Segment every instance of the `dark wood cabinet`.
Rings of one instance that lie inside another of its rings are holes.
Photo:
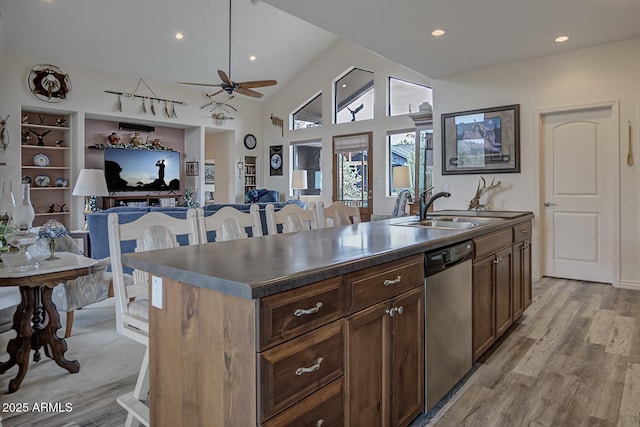
[[[346,374],[345,383],[347,392],[345,410],[345,418],[348,425],[384,426],[406,426],[424,409],[424,289],[420,286],[396,297],[364,309],[347,318],[347,329]]]
[[[532,301],[531,278],[531,221],[527,221],[515,226],[479,237],[474,240],[473,287],[472,339],[473,361],[477,360],[523,313]]]

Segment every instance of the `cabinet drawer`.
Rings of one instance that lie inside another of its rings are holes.
[[[260,365],[260,373],[261,419],[264,420],[280,412],[343,375],[344,322],[342,319],[275,347],[259,355]]]
[[[532,221],[527,221],[513,226],[513,243],[520,242],[529,238],[531,238],[532,230]]]
[[[513,235],[512,229],[508,228],[473,239],[474,247],[474,260],[479,260],[500,250],[510,245],[511,247]]]
[[[260,335],[261,349],[263,350],[338,319],[342,316],[342,294],[341,289],[342,275],[307,286],[276,294],[260,299]]]
[[[341,378],[305,399],[279,415],[264,423],[263,427],[315,426],[330,427],[336,427],[343,426],[343,379]]]
[[[348,313],[352,313],[398,295],[417,286],[421,286],[424,282],[424,258],[422,254],[365,269],[345,276]]]

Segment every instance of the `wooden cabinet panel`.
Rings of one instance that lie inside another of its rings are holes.
[[[391,304],[387,301],[363,310],[347,318],[346,335],[345,385],[347,402],[345,409],[345,418],[347,425],[358,426],[385,426],[389,417],[389,381],[391,369],[391,359],[388,355],[390,336],[391,318],[385,312],[391,308]]]
[[[391,407],[391,426],[407,426],[424,408],[424,367],[425,363],[424,350],[424,288],[416,288],[393,300],[391,304],[392,309],[396,308],[396,313],[393,317],[392,328],[392,361],[393,389]]]
[[[531,255],[531,239],[527,239],[515,245],[513,250],[514,258],[514,288],[519,287],[521,294],[521,300],[522,312],[531,305],[532,301]],[[514,311],[514,321],[520,315],[516,316]],[[514,309],[515,311],[515,301],[514,303]]]
[[[341,288],[342,276],[322,281],[311,285],[266,297],[260,300],[261,332],[261,349],[263,350],[290,339],[342,317],[342,292]]]
[[[290,408],[279,415],[264,423],[262,427],[314,426],[331,427],[339,427],[344,425],[343,408],[343,380],[341,379],[328,385]]]
[[[394,297],[410,289],[423,284],[424,278],[424,258],[422,254],[383,264],[346,275],[345,278],[348,313],[353,313],[377,303]]]
[[[496,338],[495,322],[494,281],[495,272],[494,267],[494,263],[495,257],[488,257],[473,264],[472,269],[473,284],[472,305],[472,337],[473,359],[474,361],[495,342]]]
[[[407,426],[424,408],[424,289],[420,286],[397,297],[363,310],[347,318],[346,371],[345,383],[346,393],[345,419],[348,425],[361,426]]]
[[[512,295],[513,284],[512,261],[512,248],[510,247],[497,253],[495,261],[495,306],[496,338],[499,338],[513,322]]]
[[[525,245],[521,242],[514,244],[512,257],[513,265],[513,289],[512,308],[514,321],[518,319],[522,314],[524,310],[524,294],[522,270],[522,252]]]
[[[340,320],[294,339],[260,354],[261,404],[261,419],[265,420],[283,410],[343,375],[343,348],[344,338],[343,329],[344,321]]]
[[[512,228],[508,228],[473,239],[474,247],[474,261],[487,257],[504,248],[512,246]]]

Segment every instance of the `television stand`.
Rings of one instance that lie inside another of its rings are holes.
[[[102,198],[103,204],[103,208],[106,209],[118,206],[180,206],[182,203],[182,194],[171,192],[171,194],[164,194],[148,195],[144,194],[134,195],[110,196]]]

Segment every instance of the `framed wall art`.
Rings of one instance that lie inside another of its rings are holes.
[[[270,146],[269,149],[270,176],[283,176],[283,145],[278,145],[276,146]]]
[[[205,184],[215,184],[215,165],[212,163],[205,163],[204,169],[205,179]]]
[[[199,174],[199,163],[196,161],[192,162],[186,162],[186,175],[189,176],[198,176]]]
[[[520,173],[519,104],[506,106],[444,114],[441,117],[442,141],[442,175],[457,174],[506,173]]]

